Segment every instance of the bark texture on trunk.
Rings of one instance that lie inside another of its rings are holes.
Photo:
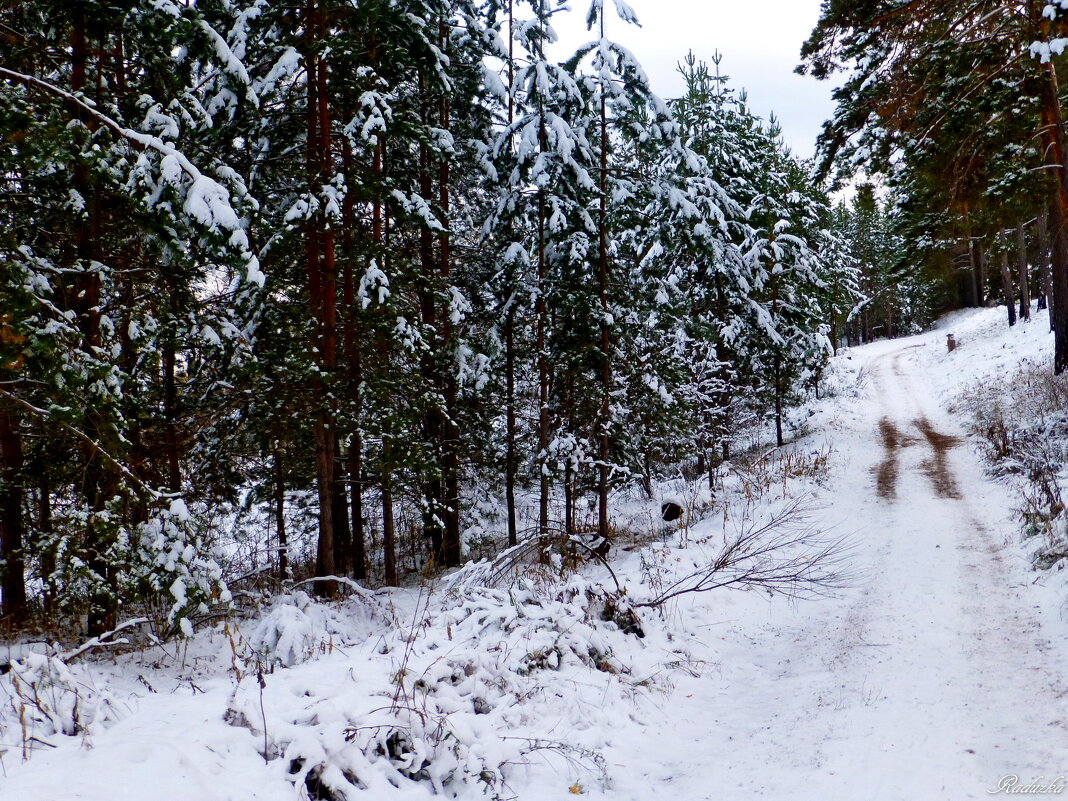
[[[515,373],[515,313],[514,309],[515,295],[513,292],[507,300],[507,307],[504,325],[506,385],[506,451],[505,484],[508,542],[510,546],[516,545],[518,540],[515,489],[517,467]],[[508,97],[508,126],[512,125],[514,118],[514,98],[512,90],[514,82],[514,13],[513,0],[508,0],[508,58],[507,63],[509,92]]]
[[[277,551],[278,577],[282,580],[289,579],[288,543],[285,516],[285,482],[284,463],[280,448],[276,450],[274,461],[274,504]]]
[[[311,316],[314,323],[313,345],[315,358],[322,374],[331,375],[336,369],[337,346],[336,319],[336,274],[333,232],[328,220],[320,213],[308,222],[305,248],[308,295]],[[327,91],[326,66],[320,59],[318,50],[323,36],[322,13],[316,0],[308,0],[305,10],[306,64],[306,147],[308,191],[317,195],[323,181],[330,172],[330,121]],[[316,574],[322,576],[336,573],[334,513],[338,510],[335,501],[336,432],[332,412],[326,405],[328,395],[324,381],[320,378],[316,399],[319,404],[314,421],[314,457],[318,504],[318,538],[316,554]],[[331,582],[317,582],[315,588],[320,595],[331,595],[337,590]]]
[[[610,535],[608,505],[610,462],[611,400],[613,376],[611,333],[609,323],[609,291],[610,287],[607,222],[607,181],[608,133],[606,100],[602,91],[600,106],[600,149],[598,259],[598,282],[601,317],[600,325],[601,375],[601,404],[598,423],[599,430],[598,435],[598,534],[602,539],[602,547],[607,543]],[[604,36],[604,21],[602,8],[601,25],[601,35]]]
[[[549,521],[550,485],[547,460],[550,432],[549,397],[549,371],[546,334],[548,325],[545,295],[546,286],[545,221],[544,201],[539,199],[538,268],[538,295],[536,303],[537,329],[538,394],[537,455],[536,464],[539,475],[539,513],[538,522],[539,534],[543,536],[548,535]]]
[[[1058,221],[1054,223],[1052,234],[1051,283],[1051,325],[1053,329],[1055,341],[1054,368],[1055,374],[1061,374],[1068,366],[1068,302],[1068,232],[1063,224]],[[1059,208],[1060,204],[1054,198],[1050,209]]]
[[[1016,313],[1012,277],[1009,265],[1008,252],[1006,246],[1006,236],[1003,228],[998,234],[1000,272],[1004,301],[1007,309],[1008,325],[1012,328],[1016,323]]]
[[[970,284],[975,307],[982,307],[984,303],[984,297],[983,286],[984,282],[982,261],[978,253],[979,243],[973,239],[968,205],[964,204],[964,215],[965,235],[968,247],[969,260],[971,267],[971,273]]]
[[[1020,290],[1020,302],[1019,314],[1022,320],[1030,320],[1031,313],[1030,282],[1030,275],[1027,251],[1027,239],[1023,223],[1021,221],[1016,228],[1017,238],[1018,270]]]
[[[1038,309],[1047,309],[1050,302],[1052,293],[1051,270],[1051,247],[1048,220],[1048,211],[1044,208],[1038,218],[1037,237],[1037,264],[1039,271],[1039,283],[1041,291],[1038,302]],[[1050,320],[1050,330],[1052,330],[1052,314]]]
[[[0,584],[3,595],[1,609],[4,620],[17,624],[25,618],[27,607],[27,599],[24,562],[22,553],[24,528],[23,511],[23,478],[24,460],[21,436],[16,415],[4,402],[0,400],[0,554],[2,577]]]
[[[1068,221],[1068,171],[1065,164],[1066,153],[1063,116],[1060,101],[1057,75],[1053,60],[1040,67],[1044,70],[1041,101],[1042,131],[1046,146],[1046,156],[1055,180],[1055,189],[1049,205],[1049,223],[1051,228],[1053,251],[1051,266],[1052,303],[1051,320],[1054,331],[1054,373],[1059,374],[1068,368],[1068,247],[1066,225]],[[1029,0],[1028,8],[1034,28],[1046,39],[1050,33],[1050,21],[1041,14],[1043,5],[1036,0]]]

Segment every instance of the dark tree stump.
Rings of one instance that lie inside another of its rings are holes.
[[[671,522],[681,518],[683,511],[682,507],[678,504],[674,502],[664,502],[661,507],[662,517],[664,521]]]

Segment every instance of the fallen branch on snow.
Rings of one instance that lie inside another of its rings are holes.
[[[676,580],[650,600],[633,604],[634,607],[658,607],[670,600],[686,594],[707,592],[721,588],[762,589],[794,599],[801,599],[831,596],[851,585],[854,579],[848,567],[849,541],[843,537],[828,539],[823,532],[813,526],[803,500],[796,500],[763,523],[746,520],[736,534],[726,541],[716,556],[704,566]]]
[[[130,643],[128,639],[124,638],[112,639],[120,632],[149,622],[147,616],[128,620],[122,623],[114,629],[92,638],[75,649],[57,654],[58,658],[66,663],[93,650]]]

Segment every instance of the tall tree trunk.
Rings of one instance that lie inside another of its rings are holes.
[[[984,306],[984,282],[982,261],[978,253],[979,243],[973,238],[968,204],[964,203],[964,212],[965,235],[968,246],[969,259],[971,266],[971,287],[975,308]]]
[[[1005,230],[1001,229],[998,233],[998,238],[1001,280],[1004,300],[1007,308],[1008,324],[1012,328],[1016,323],[1016,313],[1012,277],[1010,270]]]
[[[390,462],[391,456],[391,449],[387,441],[383,446],[383,463],[381,481],[381,495],[383,528],[384,578],[385,584],[389,586],[397,586],[398,580],[396,558],[396,543],[393,504],[392,479]]]
[[[536,305],[537,329],[536,340],[538,367],[538,414],[537,437],[538,453],[536,464],[539,476],[539,516],[538,521],[539,533],[543,536],[548,535],[549,521],[550,483],[547,463],[550,432],[549,401],[549,376],[547,346],[547,332],[548,322],[545,296],[546,288],[545,219],[544,199],[539,196],[538,233],[538,293]]]
[[[367,547],[363,508],[363,468],[362,397],[360,388],[363,381],[363,363],[358,346],[350,349],[350,388],[354,405],[356,422],[354,436],[349,448],[351,492],[350,506],[353,529],[353,553],[352,558],[354,577],[361,580],[367,578]],[[372,158],[372,170],[375,181],[375,194],[372,203],[372,227],[373,261],[381,258],[384,235],[384,207],[379,195],[384,169],[384,148],[380,139],[375,145]],[[388,360],[388,349],[382,336],[377,334],[378,340],[377,350]],[[377,48],[372,46],[372,62],[377,61]],[[354,304],[349,313],[357,314]]]
[[[544,536],[548,535],[549,523],[550,478],[548,471],[548,450],[550,439],[550,416],[549,412],[550,376],[547,347],[548,312],[546,300],[547,285],[546,264],[546,215],[544,191],[539,191],[538,204],[537,258],[538,262],[536,316],[536,342],[538,365],[538,414],[537,439],[538,455],[536,461],[539,477],[539,535]],[[544,44],[548,23],[544,0],[538,0],[537,14],[542,35],[538,39],[539,60],[545,61]],[[543,102],[539,97],[538,107],[539,129],[539,148],[542,153],[549,152],[548,139]]]
[[[90,595],[86,629],[91,636],[99,635],[114,627],[117,613],[116,575],[109,554],[114,536],[112,523],[105,514],[107,504],[120,494],[120,481],[114,466],[88,444],[83,450],[84,465],[82,488],[89,512],[86,522],[85,553],[87,566],[98,582]],[[76,256],[78,268],[70,306],[75,311],[82,336],[82,346],[91,360],[97,359],[101,349],[102,283],[99,271],[90,267],[91,263],[104,261],[100,250],[103,222],[103,204],[86,166],[79,158],[73,170],[73,187],[84,199],[88,209],[88,219],[78,219]],[[74,93],[85,91],[90,50],[87,41],[85,11],[80,5],[72,16],[71,55],[71,86]],[[86,434],[99,448],[117,458],[119,441],[105,409],[96,405],[86,410]],[[75,105],[77,119],[82,119],[90,133],[100,127],[97,118],[86,115]],[[97,101],[99,101],[100,73],[102,66],[98,64]]]
[[[773,371],[774,387],[774,403],[776,438],[777,447],[781,447],[784,445],[783,424],[783,393],[781,364],[780,357],[776,355],[774,361]]]
[[[1060,375],[1068,366],[1064,352],[1061,348],[1068,336],[1068,229],[1059,221],[1054,223],[1052,235],[1051,282],[1051,322],[1055,339],[1054,372]],[[1051,200],[1051,217],[1055,218],[1053,212],[1061,207],[1056,198]]]
[[[450,295],[446,294],[444,301],[446,305],[442,318],[442,357],[441,374],[444,411],[442,438],[442,457],[444,516],[443,561],[444,566],[458,566],[461,561],[459,468],[459,441],[457,397],[458,392],[453,355],[455,351],[455,336]],[[448,291],[451,275],[450,208],[450,166],[447,156],[440,160],[438,182],[440,211],[444,230],[439,235],[440,278],[442,286]],[[447,95],[440,99],[440,124],[443,130],[449,130],[451,113]],[[447,37],[444,23],[441,27],[441,44],[443,52],[447,52]]]
[[[53,523],[51,485],[47,465],[44,460],[39,458],[34,463],[37,488],[37,526],[39,537],[35,550],[40,561],[40,573],[43,585],[43,604],[46,617],[52,614],[57,591],[54,575],[56,567],[56,551],[53,539]]]
[[[281,581],[289,578],[288,544],[285,516],[285,479],[284,464],[281,443],[276,446],[274,457],[274,504],[277,550],[278,577]]]
[[[336,278],[333,247],[333,232],[323,213],[319,212],[309,223],[306,247],[309,296],[312,318],[315,324],[315,358],[320,367],[320,374],[332,375],[336,368]],[[318,48],[321,41],[321,14],[315,0],[308,0],[306,10],[307,61],[306,66],[307,103],[306,116],[308,191],[317,197],[329,170],[330,125],[326,93],[325,65],[320,62]],[[329,391],[320,377],[316,400],[319,405],[314,423],[315,467],[318,502],[318,539],[316,557],[316,574],[322,576],[335,574],[334,547],[335,432],[333,417],[328,406]],[[321,595],[331,595],[336,589],[331,582],[319,582],[315,588]]]
[[[396,552],[396,541],[393,502],[393,482],[392,475],[393,467],[392,440],[394,435],[392,423],[387,421],[383,432],[380,459],[380,483],[382,512],[384,579],[387,585],[394,586],[398,583]],[[388,269],[391,244],[391,217],[387,208],[381,204],[382,234],[382,257],[384,263]],[[377,336],[376,347],[379,353],[380,367],[384,374],[388,374],[390,369],[390,346],[387,334],[383,333],[381,327]],[[386,174],[386,157],[385,150],[380,140],[379,147],[381,155],[382,174]]]
[[[314,426],[315,448],[315,465],[317,481],[317,495],[319,507],[318,525],[318,541],[316,555],[316,574],[320,576],[335,575],[333,513],[335,509],[333,494],[334,487],[332,438],[324,415],[320,415]],[[328,596],[333,594],[335,588],[328,582],[319,582],[315,587],[319,594]]]
[[[602,548],[609,538],[609,513],[608,509],[611,414],[611,395],[613,375],[611,336],[609,321],[609,271],[607,222],[608,168],[608,134],[606,96],[607,87],[601,86],[600,113],[600,148],[598,250],[598,283],[600,310],[601,389],[602,395],[598,423],[598,457],[598,534],[602,541]],[[604,39],[604,8],[600,15],[600,34]]]
[[[335,220],[323,218],[322,355],[323,368],[331,379],[337,374],[338,360],[337,282]],[[329,474],[323,477],[329,482],[330,524],[329,541],[326,546],[347,558],[347,537],[339,549],[333,541],[347,531],[347,505],[343,497],[337,498],[342,487],[337,478],[341,465],[341,456],[336,427],[336,414],[331,405],[325,408],[323,449],[329,457]],[[322,170],[320,183],[324,184],[333,179],[333,165],[331,123],[328,87],[328,64],[320,59],[316,76],[319,84],[317,95],[318,106],[321,166]],[[321,5],[316,16],[319,42],[329,40]],[[332,573],[345,572],[344,565],[337,564],[336,556],[330,564],[322,564],[323,570]]]
[[[1021,319],[1029,321],[1031,316],[1030,279],[1027,249],[1027,239],[1023,221],[1017,224],[1016,232],[1017,236],[1017,248],[1020,291],[1020,305],[1019,314]]]
[[[513,305],[514,293],[509,299],[504,326],[506,386],[506,412],[505,485],[508,543],[512,546],[516,545],[518,541],[515,489],[517,466],[515,388],[515,345],[514,340],[515,318]]]
[[[352,536],[350,560],[352,576],[363,581],[367,576],[366,534],[364,523],[362,460],[363,439],[359,428],[354,432],[348,446],[348,466],[350,493],[350,515],[352,526]]]
[[[355,258],[353,236],[356,226],[354,193],[347,191],[344,203],[344,243],[347,256],[344,267],[343,286],[343,300],[345,308],[343,345],[347,370],[346,387],[352,421],[352,430],[347,442],[345,470],[347,472],[350,531],[348,552],[343,561],[353,577],[362,580],[366,579],[366,549],[363,513],[362,478],[363,441],[362,430],[362,385],[363,375],[359,336],[359,322],[360,308],[356,297],[354,267]],[[380,209],[375,186],[376,199],[372,208],[372,243],[378,247],[381,237]],[[345,176],[355,175],[350,141],[346,136],[342,141]],[[381,170],[380,150],[376,144],[372,158],[372,170],[378,178]],[[340,495],[344,498],[345,494],[341,487]]]
[[[6,402],[0,400],[0,553],[2,577],[0,584],[3,594],[1,610],[6,621],[16,624],[21,623],[25,618],[27,610],[27,599],[23,550],[23,471],[24,465],[22,441],[17,418]]]
[[[1052,228],[1054,257],[1051,264],[1052,312],[1054,331],[1054,373],[1059,374],[1068,368],[1068,246],[1066,226],[1068,222],[1068,169],[1065,164],[1068,149],[1065,145],[1064,125],[1055,64],[1050,60],[1041,67],[1044,71],[1041,101],[1042,131],[1046,144],[1046,156],[1055,178],[1055,191],[1050,204],[1050,224]],[[1044,38],[1048,38],[1050,31],[1050,21],[1041,14],[1044,4],[1034,0],[1029,0],[1028,7],[1033,26]]]
[[[334,540],[334,568],[337,575],[347,575],[350,571],[351,542],[348,515],[348,495],[346,491],[347,482],[351,480],[347,473],[347,460],[343,459],[340,447],[340,438],[334,435],[334,470],[332,496],[332,516]]]
[[[509,281],[504,324],[506,387],[506,445],[505,486],[508,542],[511,547],[518,543],[515,488],[517,465],[516,438],[515,367],[515,305],[516,295],[513,289],[513,281]],[[514,122],[514,15],[513,0],[508,0],[508,120],[509,129]]]
[[[430,396],[423,415],[423,426],[426,443],[436,458],[433,468],[424,481],[423,492],[425,501],[424,520],[424,536],[430,538],[434,563],[440,565],[444,563],[444,494],[442,476],[442,434],[444,426],[443,414],[440,405],[441,371],[437,363],[442,354],[436,342],[435,347],[424,351],[421,357],[421,373],[426,390]],[[422,273],[418,292],[422,322],[426,331],[438,333],[436,290],[439,272],[434,253],[434,237],[430,228],[424,223],[419,232],[419,249]],[[428,204],[433,192],[430,164],[430,153],[424,143],[419,150],[419,178],[420,194]],[[425,106],[422,114],[424,124],[430,124]],[[425,83],[420,79],[421,92],[426,93]]]
[[[423,491],[425,506],[423,517],[424,536],[430,539],[434,564],[440,565],[445,562],[444,542],[445,497],[443,474],[443,435],[445,424],[445,415],[442,408],[442,344],[437,309],[437,297],[440,280],[440,265],[435,257],[433,231],[424,223],[419,231],[419,248],[421,272],[418,294],[421,319],[425,329],[435,338],[434,347],[423,351],[420,368],[428,397],[423,416],[423,431],[426,443],[434,457],[434,463],[423,484]],[[429,204],[433,195],[433,180],[431,174],[431,158],[428,146],[422,142],[419,149],[419,191],[423,199]],[[419,91],[424,100],[420,115],[424,125],[431,126],[431,100],[426,97],[428,91],[424,77],[419,75]]]
[[[1036,261],[1039,271],[1039,281],[1040,291],[1038,306],[1039,310],[1048,308],[1052,294],[1051,273],[1050,267],[1051,263],[1051,251],[1048,221],[1048,211],[1044,208],[1038,218],[1036,243],[1038,252]],[[1052,330],[1052,315],[1050,315],[1050,330]]]

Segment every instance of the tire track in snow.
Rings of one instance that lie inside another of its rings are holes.
[[[944,431],[955,423],[940,412],[928,411],[929,398],[908,361],[912,347],[885,355],[872,366],[878,376],[879,435],[885,446],[887,428],[913,427],[923,436],[919,460],[902,458],[900,436],[894,456],[903,515],[885,520],[890,526],[872,526],[895,543],[885,575],[865,597],[893,615],[873,615],[869,634],[890,643],[891,650],[878,662],[916,680],[899,684],[884,706],[880,729],[882,754],[911,752],[910,759],[900,761],[898,776],[926,765],[931,782],[947,776],[967,777],[963,784],[946,783],[944,797],[935,793],[926,797],[964,798],[983,797],[1000,776],[1014,771],[1026,781],[1066,771],[1068,759],[1063,715],[1052,709],[1066,698],[1064,671],[1050,664],[1035,613],[1009,584],[1010,566],[977,510],[990,507],[977,493],[994,491],[970,450],[961,448],[962,438]],[[909,739],[924,744],[923,749],[901,745]],[[924,571],[917,561],[926,558],[933,570]]]

